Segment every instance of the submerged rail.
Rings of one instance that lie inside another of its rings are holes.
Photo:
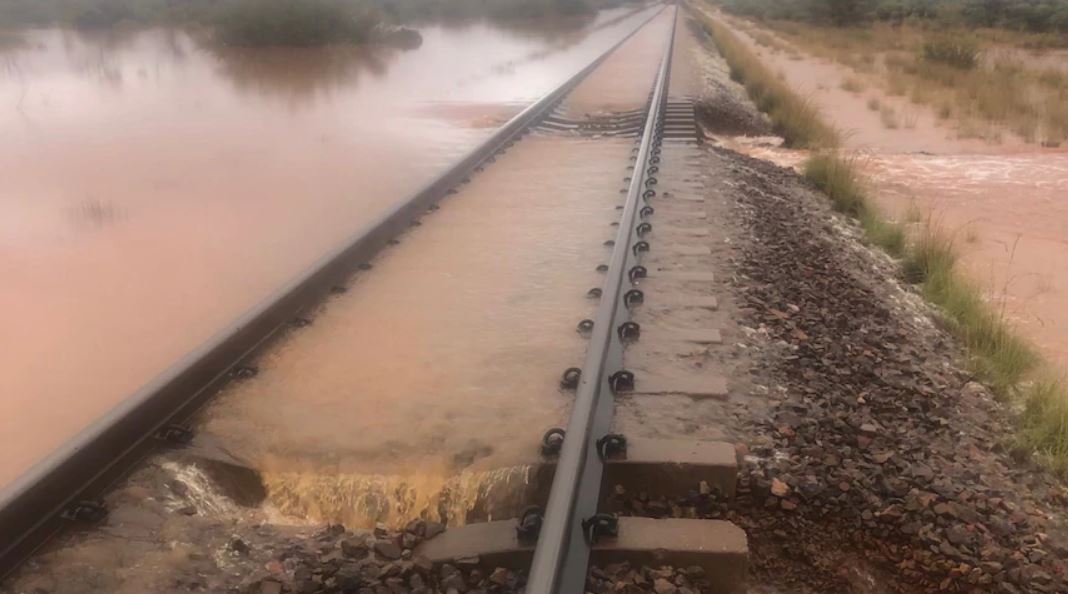
[[[485,162],[509,147],[555,107],[557,103],[616,49],[661,12],[657,10],[623,38],[557,88],[521,112],[416,194],[359,231],[345,244],[326,255],[66,443],[62,447],[0,491],[0,580],[70,523],[97,521],[108,513],[100,497],[133,466],[158,447],[188,443],[192,433],[183,423],[227,382],[249,371],[241,365],[289,326],[300,312],[319,301],[335,286],[383,248],[394,237],[405,231],[454,187],[462,183]],[[610,275],[627,264],[614,256]],[[649,151],[649,141],[643,140],[639,163]],[[619,280],[606,289],[606,304],[610,291],[619,291]],[[629,194],[627,212],[633,219],[634,201]],[[612,321],[610,317],[599,323],[602,330]],[[664,101],[662,91],[653,100]],[[589,363],[591,379],[596,366]]]
[[[525,591],[530,594],[573,593],[584,592],[591,550],[598,538],[614,536],[617,526],[615,517],[597,513],[605,461],[615,448],[625,448],[624,437],[610,434],[614,407],[613,393],[633,387],[633,375],[623,368],[624,342],[640,330],[630,319],[629,309],[643,300],[642,291],[630,285],[646,275],[640,263],[641,255],[649,246],[642,238],[652,227],[644,220],[654,212],[645,200],[655,196],[656,174],[659,168],[665,106],[667,101],[676,16],[672,15],[671,28],[657,75],[636,157],[599,305],[593,323],[587,355],[579,377],[576,395],[541,526]]]

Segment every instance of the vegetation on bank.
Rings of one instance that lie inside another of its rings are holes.
[[[375,39],[376,33],[383,32],[383,23],[395,25],[413,21],[485,18],[506,21],[592,14],[598,9],[626,3],[631,0],[1,0],[0,5],[0,29],[33,26],[65,25],[81,29],[104,29],[124,25],[139,26],[189,24],[205,26],[215,30],[222,41],[236,45],[285,45],[302,46],[338,43],[363,43]]]
[[[822,121],[815,106],[809,101],[790,92],[785,82],[780,79],[751,52],[722,24],[698,14],[704,21],[704,25],[715,39],[718,47],[727,59],[732,79],[742,84],[760,110],[767,113],[776,132],[780,134],[790,146],[800,148],[813,148],[833,146],[838,142],[837,132]]]
[[[793,44],[818,56],[834,60],[849,67],[892,96],[906,96],[912,103],[930,106],[941,119],[955,119],[959,136],[998,141],[1007,129],[1026,141],[1053,147],[1068,143],[1068,70],[1054,60],[1043,60],[1041,52],[1035,57],[1022,48],[1032,37],[991,30],[970,31],[956,30],[935,31],[910,26],[828,27],[792,22],[775,21],[768,24]]]
[[[956,121],[959,136],[1000,142],[1006,130],[1029,142],[1055,147],[1068,142],[1068,70],[1054,60],[1035,59],[1029,52],[1068,47],[1068,0],[710,0],[732,13],[761,20],[795,45],[869,75],[892,96],[906,96],[912,103],[930,106],[941,119]],[[768,47],[783,46],[782,42],[762,43],[761,38],[775,38],[763,31],[753,30],[751,36]],[[888,115],[882,118],[888,128],[897,127],[897,119]]]
[[[760,19],[793,20],[842,26],[876,22],[899,24],[909,21],[933,24],[938,26],[997,27],[1021,31],[1068,33],[1068,0],[715,0],[731,13]]]
[[[1002,398],[1018,398],[1023,405],[1017,442],[1022,449],[1035,453],[1050,467],[1068,473],[1068,390],[1057,381],[1042,381],[1048,367],[1030,344],[1015,333],[1001,311],[994,310],[982,297],[982,292],[957,269],[958,259],[953,237],[929,220],[917,236],[909,240],[902,224],[884,219],[874,206],[855,158],[843,156],[834,145],[825,143],[817,150],[804,166],[804,176],[828,196],[835,209],[858,220],[868,241],[899,259],[904,279],[918,286],[926,298],[938,307],[947,326],[967,349],[974,372]],[[733,72],[755,72],[760,61],[731,31],[698,9],[694,15],[715,40]],[[757,94],[746,84],[757,106],[804,101],[782,82],[771,86],[756,85]],[[793,124],[781,131],[785,134],[796,134],[799,129],[830,128],[812,106],[803,115],[811,121]],[[767,92],[779,95],[770,101],[764,96]]]

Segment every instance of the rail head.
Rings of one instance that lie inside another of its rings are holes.
[[[177,428],[226,384],[243,362],[277,335],[306,307],[320,301],[339,281],[348,277],[423,214],[487,160],[515,142],[551,110],[613,52],[663,10],[654,8],[635,28],[552,91],[522,111],[414,195],[359,230],[350,239],[321,258],[57,449],[0,491],[0,582],[41,546],[83,515],[94,516],[93,503],[153,450],[168,445],[168,428]]]
[[[661,142],[663,109],[666,104],[678,8],[672,11],[670,31],[656,77],[635,161],[635,170],[629,185],[599,305],[593,323],[586,357],[576,389],[576,394],[537,541],[525,591],[529,594],[568,594],[584,592],[591,547],[604,524],[613,520],[598,516],[598,503],[604,467],[597,441],[609,436],[614,408],[613,392],[627,377],[623,364],[622,324],[629,319],[628,307],[635,294],[624,284],[631,281],[629,271],[639,263],[642,244],[639,217],[654,185]]]

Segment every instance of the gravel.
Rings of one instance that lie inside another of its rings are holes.
[[[1063,518],[1068,496],[1065,486],[1008,447],[1013,431],[1012,414],[962,369],[960,346],[933,322],[932,313],[913,292],[895,282],[896,266],[885,257],[861,246],[857,229],[829,211],[824,200],[793,172],[722,149],[710,149],[710,174],[732,188],[727,197],[733,204],[733,289],[752,362],[751,378],[771,407],[762,414],[734,418],[741,466],[738,497],[729,503],[695,490],[672,501],[654,501],[640,494],[624,494],[619,504],[635,515],[724,518],[738,523],[749,534],[754,591],[822,592],[1068,592],[1066,534]]]

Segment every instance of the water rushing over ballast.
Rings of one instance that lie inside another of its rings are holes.
[[[377,522],[396,523],[420,514],[462,524],[483,489],[495,489],[494,482],[520,480],[537,457],[543,431],[565,422],[571,396],[558,388],[562,370],[581,364],[586,342],[574,329],[577,321],[590,315],[596,303],[585,294],[604,279],[595,269],[610,253],[603,242],[612,236],[631,140],[530,137],[521,141],[375,261],[374,269],[358,274],[346,293],[330,300],[309,326],[295,332],[260,361],[260,374],[225,391],[207,412],[200,432],[208,442],[224,443],[226,452],[262,472],[271,504],[285,514],[363,526]]]
[[[611,10],[565,31],[506,30],[483,24],[423,28],[423,46],[413,51],[337,47],[317,49],[248,51],[217,48],[179,30],[158,30],[88,34],[59,30],[29,30],[0,52],[0,276],[0,309],[8,312],[0,338],[0,441],[7,453],[0,465],[1,486],[319,257],[441,171],[510,116],[559,83],[634,28],[651,13]]]

